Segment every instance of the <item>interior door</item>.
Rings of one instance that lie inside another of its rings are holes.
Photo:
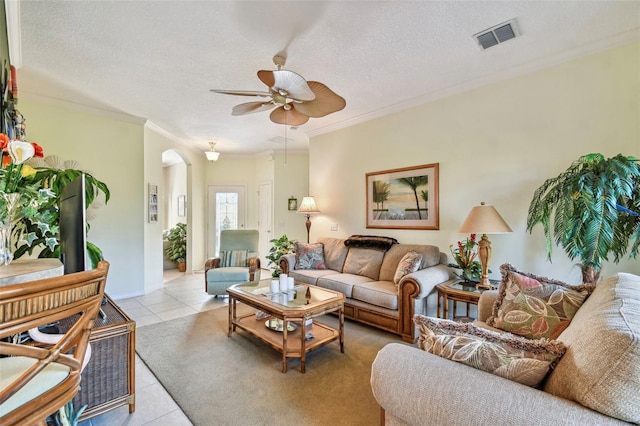
[[[209,185],[207,196],[207,257],[217,257],[219,254],[219,244],[220,232],[225,229],[246,229],[246,206],[247,202],[245,185]]]
[[[267,255],[271,247],[270,240],[274,238],[272,231],[273,227],[272,185],[270,181],[259,185],[258,194],[258,198],[259,220],[258,224],[259,236],[259,252],[262,268],[269,269],[268,262],[265,256]]]

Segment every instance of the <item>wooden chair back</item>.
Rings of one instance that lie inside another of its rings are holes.
[[[3,370],[2,363],[12,357],[23,357],[32,359],[33,364],[6,386],[0,389],[0,424],[5,425],[45,424],[45,419],[75,397],[80,385],[81,370],[91,331],[103,298],[109,266],[109,262],[101,261],[95,270],[86,271],[24,283],[0,287],[0,352],[0,370]],[[24,335],[29,329],[56,322],[72,316],[77,319],[73,325],[55,345],[48,346],[21,344],[16,336]],[[36,385],[40,375],[53,363],[68,367],[69,373],[61,382],[17,407],[15,401],[22,401],[20,390],[26,392],[29,387]]]

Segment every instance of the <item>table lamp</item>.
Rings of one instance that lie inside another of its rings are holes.
[[[491,255],[491,244],[486,234],[493,234],[508,233],[513,232],[509,226],[494,207],[481,202],[481,206],[474,206],[458,231],[462,233],[470,234],[474,233],[482,235],[479,245],[478,253],[482,268],[481,280],[475,287],[479,289],[494,289],[488,278],[488,266]]]
[[[310,217],[312,214],[316,214],[320,213],[316,204],[315,200],[313,196],[305,196],[302,201],[300,206],[297,211],[298,213],[305,214],[307,218],[306,222],[307,236],[307,243],[309,243],[309,236],[311,225]]]

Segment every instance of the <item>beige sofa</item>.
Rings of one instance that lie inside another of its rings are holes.
[[[455,277],[446,265],[446,258],[435,245],[394,244],[388,251],[366,248],[346,247],[344,239],[330,238],[322,238],[317,241],[323,244],[326,269],[308,270],[295,268],[295,255],[285,255],[280,262],[281,269],[298,281],[342,292],[346,296],[345,309],[345,317],[400,335],[404,341],[415,342],[414,325],[412,319],[414,314],[426,314],[428,296],[436,286]],[[396,287],[393,280],[398,264],[406,253],[411,250],[421,253],[423,257],[419,270],[405,276]]]
[[[378,354],[372,366],[371,384],[374,395],[382,409],[381,422],[391,425],[605,425],[632,423],[640,423],[640,276],[621,273],[602,281],[578,311],[569,326],[558,338],[567,346],[567,351],[539,390],[431,354],[415,347],[398,343],[385,346]],[[482,294],[479,306],[479,319],[484,320],[490,315],[496,291]]]

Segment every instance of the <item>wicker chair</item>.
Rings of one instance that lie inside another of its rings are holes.
[[[97,269],[19,284],[0,287],[0,372],[0,425],[45,425],[47,417],[61,408],[75,396],[80,386],[81,372],[91,330],[103,298],[109,263],[102,260]],[[72,326],[54,346],[20,344],[17,337],[33,328],[71,317],[77,318]]]

